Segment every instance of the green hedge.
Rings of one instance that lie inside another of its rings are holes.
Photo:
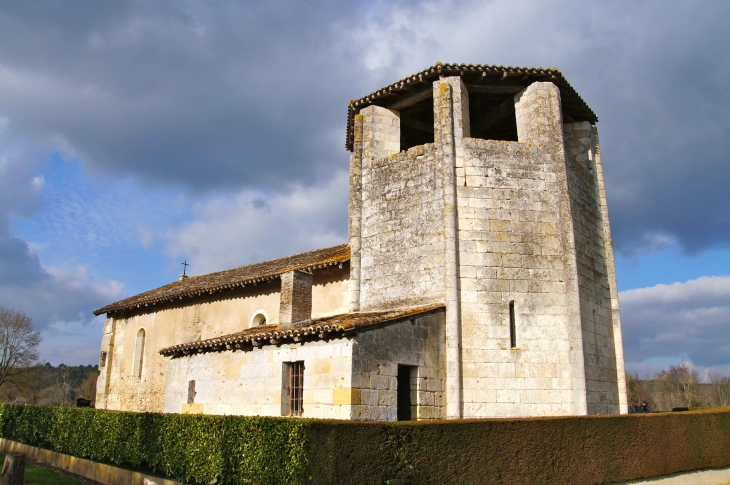
[[[306,457],[305,452],[306,428],[310,422],[305,420],[257,417],[221,416],[136,413],[65,407],[46,407],[0,404],[0,430],[3,437],[31,445],[74,456],[173,477],[186,483],[213,484],[295,484],[303,482],[306,469]]]
[[[394,423],[333,421],[286,418],[131,413],[77,408],[0,405],[0,430],[2,437],[76,456],[173,477],[186,483],[215,484],[406,484],[599,484],[620,482],[692,470],[730,466],[730,408],[647,415],[444,421]]]

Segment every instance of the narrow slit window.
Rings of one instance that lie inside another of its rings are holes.
[[[304,361],[296,361],[298,362],[284,363],[284,367],[282,401],[282,415],[295,416],[302,416],[303,412],[303,387],[304,365]]]
[[[102,351],[100,357],[100,362],[99,367],[101,368],[105,367],[106,363],[107,356],[107,352]]]
[[[196,381],[191,379],[188,383],[188,389],[187,404],[194,404],[196,393],[195,389],[195,385]]]
[[[137,334],[135,345],[135,351],[133,365],[133,377],[141,377],[143,363],[145,343],[145,333],[144,329],[140,329]]]
[[[510,300],[509,305],[509,310],[510,332],[510,344],[511,348],[517,348],[516,334],[516,330],[515,307],[515,302]]]

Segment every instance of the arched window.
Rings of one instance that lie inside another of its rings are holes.
[[[268,319],[266,313],[260,310],[260,311],[255,312],[251,320],[251,322],[250,326],[253,327],[264,325],[268,324]]]
[[[144,354],[145,340],[145,333],[144,329],[140,329],[137,334],[135,345],[135,349],[133,365],[133,371],[132,375],[135,377],[141,377]]]

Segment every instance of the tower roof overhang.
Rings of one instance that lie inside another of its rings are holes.
[[[597,116],[569,83],[557,68],[540,68],[463,64],[443,64],[439,62],[424,70],[393,83],[356,100],[351,100],[348,109],[346,149],[352,152],[354,137],[354,116],[367,106],[375,105],[394,110],[399,110],[433,96],[431,83],[443,76],[460,76],[470,93],[508,94],[516,94],[534,82],[552,82],[560,89],[563,115],[566,121],[571,122],[587,121],[594,125],[598,120]]]

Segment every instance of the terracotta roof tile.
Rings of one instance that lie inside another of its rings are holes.
[[[449,76],[460,75],[466,84],[491,85],[504,88],[525,87],[536,81],[551,81],[559,88],[563,104],[563,111],[569,113],[574,121],[588,121],[594,125],[598,120],[597,116],[569,83],[557,68],[542,68],[520,67],[473,64],[443,64],[439,62],[433,66],[375,91],[357,100],[349,101],[346,141],[346,149],[352,152],[354,137],[354,115],[367,106],[374,105],[387,107],[425,87],[442,75]]]
[[[350,249],[348,245],[341,245],[298,254],[278,259],[267,261],[209,274],[191,277],[161,287],[117,302],[94,311],[95,315],[110,313],[146,306],[213,293],[247,285],[270,281],[277,278],[283,273],[293,270],[311,271],[349,261],[350,257]]]
[[[388,310],[342,314],[313,320],[301,323],[296,326],[268,325],[250,328],[241,332],[224,336],[172,346],[160,350],[160,354],[167,356],[178,356],[188,354],[204,352],[215,352],[236,349],[250,350],[255,346],[270,344],[277,344],[287,340],[296,342],[304,340],[324,339],[329,336],[370,329],[438,312],[445,310],[445,305],[441,303],[429,305]]]

